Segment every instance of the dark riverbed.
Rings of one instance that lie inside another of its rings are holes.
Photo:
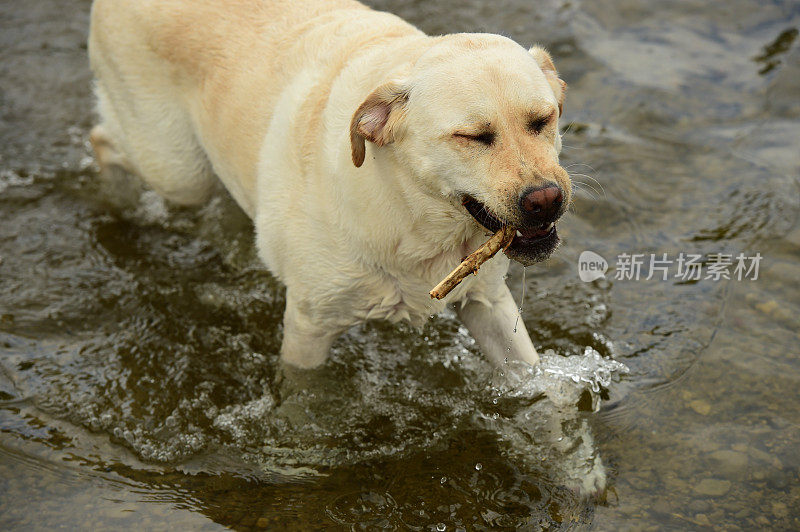
[[[583,185],[562,227],[566,243],[547,264],[513,269],[508,281],[517,299],[524,293],[523,314],[537,347],[565,357],[592,350],[626,364],[630,372],[603,389],[601,411],[593,413],[585,398],[561,407],[540,398],[505,392],[453,315],[439,316],[420,330],[377,323],[352,330],[338,341],[327,368],[313,376],[315,393],[299,393],[276,409],[274,379],[284,291],[255,260],[249,221],[224,194],[200,210],[174,210],[146,192],[138,206],[121,212],[104,201],[86,139],[94,121],[85,43],[90,1],[0,2],[0,527],[7,529],[231,528],[476,530],[485,529],[800,529],[800,221],[800,6],[797,2],[605,1],[382,1],[372,5],[393,11],[429,32],[490,31],[549,47],[569,88],[565,109],[563,162]],[[677,278],[673,262],[667,280],[647,279],[649,256],[701,255],[705,270],[700,280]],[[714,254],[760,256],[758,277],[705,278]],[[585,249],[599,253],[612,265],[604,280],[580,281],[577,258]],[[582,475],[596,474],[602,463],[608,479],[604,497],[577,496]],[[618,279],[622,254],[645,255],[641,279]]]

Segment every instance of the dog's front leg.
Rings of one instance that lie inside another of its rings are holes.
[[[491,306],[479,301],[468,301],[465,305],[456,304],[458,315],[491,362],[499,367],[507,357],[510,360],[521,360],[533,365],[538,364],[539,358],[534,347],[514,301],[507,286],[503,285],[499,291],[498,297],[493,300]]]
[[[326,360],[333,342],[343,329],[336,326],[326,326],[313,318],[311,314],[312,303],[295,297],[290,289],[288,288],[286,306],[284,317],[284,334],[281,349],[281,362],[302,369],[311,369],[322,365]]]

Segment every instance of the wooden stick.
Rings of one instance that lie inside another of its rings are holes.
[[[481,265],[491,258],[501,249],[507,248],[511,243],[516,233],[516,229],[509,226],[505,226],[493,235],[475,251],[464,259],[452,272],[429,292],[431,297],[437,299],[442,299],[460,283],[465,278],[470,274],[476,273]]]

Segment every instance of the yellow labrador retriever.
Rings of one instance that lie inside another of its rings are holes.
[[[458,303],[457,312],[486,355],[498,365],[505,358],[537,363],[538,356],[523,325],[515,327],[518,311],[504,280],[510,257],[526,265],[547,258],[560,242],[554,225],[570,203],[572,186],[558,159],[561,146],[558,124],[565,89],[548,54],[539,47],[526,50],[507,38],[490,34],[458,34],[430,37],[399,18],[347,0],[95,0],[92,10],[89,50],[101,122],[90,135],[101,168],[120,167],[142,179],[167,199],[184,206],[205,201],[217,177],[254,221],[259,254],[271,272],[287,285],[282,361],[308,369],[323,363],[336,336],[354,324],[371,319],[423,321],[449,303]],[[461,284],[443,301],[430,300],[428,291],[505,222],[519,229],[511,245]]]

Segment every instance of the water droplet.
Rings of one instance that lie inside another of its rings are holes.
[[[492,400],[492,404],[497,405],[498,403],[498,399],[496,398]]]
[[[508,364],[509,363],[509,359],[510,358],[506,357],[504,359],[504,364]]]
[[[439,532],[444,532],[446,529],[446,525],[443,523],[438,523],[436,526],[436,530]]]
[[[482,468],[483,467],[481,463],[476,463],[475,467],[476,471],[480,471]]]
[[[442,485],[446,483],[447,482],[447,478],[446,477],[442,477],[440,480],[440,484],[442,484]]]

